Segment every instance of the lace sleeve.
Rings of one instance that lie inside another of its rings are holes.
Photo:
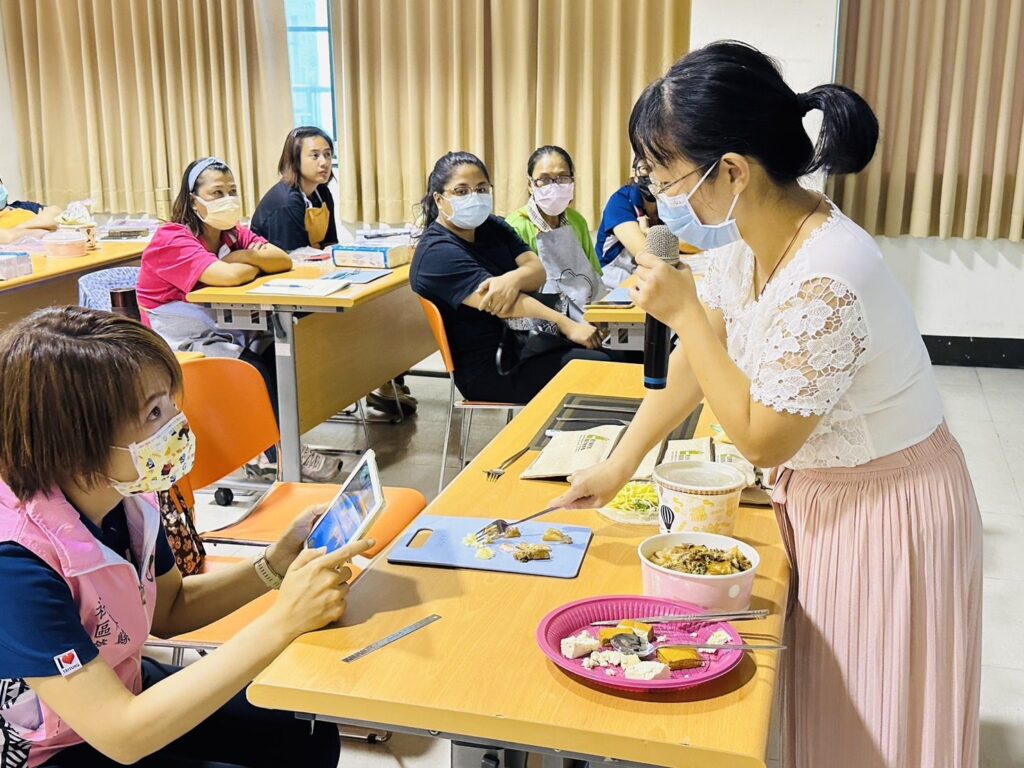
[[[751,382],[751,397],[778,412],[786,411],[804,416],[828,414],[849,387],[855,374],[861,365],[868,346],[868,327],[858,298],[847,285],[827,277],[810,278],[795,286],[792,295],[780,304],[765,340],[765,348]]]

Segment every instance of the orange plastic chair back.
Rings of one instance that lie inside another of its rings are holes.
[[[237,359],[208,357],[181,363],[184,385],[182,408],[196,438],[196,455],[194,467],[188,478],[191,489],[204,487],[228,475],[279,441],[279,431],[265,384],[258,371],[249,364]]]
[[[450,374],[454,372],[454,364],[441,313],[435,304],[422,297],[418,297],[427,318],[428,323],[439,349],[447,372]]]

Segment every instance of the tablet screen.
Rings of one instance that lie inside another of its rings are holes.
[[[362,461],[356,468],[344,488],[309,536],[308,543],[309,548],[326,547],[328,551],[333,551],[350,542],[365,519],[375,510],[376,502],[369,461]]]

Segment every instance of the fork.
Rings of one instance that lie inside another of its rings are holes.
[[[528,445],[504,461],[497,467],[485,471],[488,482],[495,482],[501,478],[511,465],[521,457],[530,449]]]
[[[531,515],[510,523],[502,519],[497,519],[485,526],[476,533],[474,538],[478,544],[486,544],[489,538],[494,534],[497,539],[504,535],[508,528],[513,527],[560,509],[558,506],[551,506]]]

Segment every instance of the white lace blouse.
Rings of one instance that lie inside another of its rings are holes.
[[[943,419],[943,408],[931,368],[931,364],[908,299],[884,261],[874,240],[830,202],[831,216],[807,238],[791,262],[778,273],[758,300],[754,296],[754,255],[744,242],[708,252],[706,277],[697,285],[701,301],[724,314],[729,355],[751,380],[751,398],[778,411],[823,416],[814,432],[787,465],[795,469],[856,466],[910,446],[930,435]]]

